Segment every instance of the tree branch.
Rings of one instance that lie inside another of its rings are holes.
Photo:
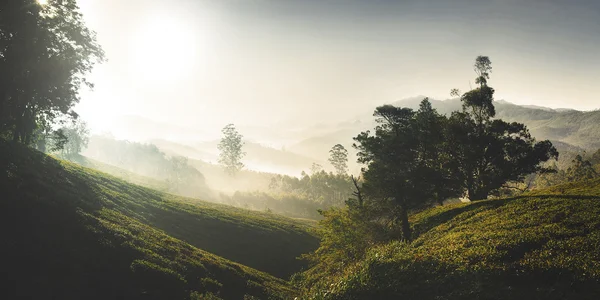
[[[357,198],[359,202],[359,206],[362,207],[363,205],[363,200],[362,193],[359,186],[356,178],[352,175],[351,174],[351,179],[356,190],[355,192],[354,190],[352,194]]]

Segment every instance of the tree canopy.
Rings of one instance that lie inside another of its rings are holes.
[[[465,195],[471,200],[486,199],[490,193],[496,191],[509,182],[521,182],[528,174],[546,171],[542,164],[551,158],[557,158],[558,153],[549,140],[536,142],[524,125],[516,122],[510,123],[494,118],[495,112],[493,101],[494,89],[487,85],[492,68],[489,57],[481,56],[476,59],[474,67],[477,76],[476,83],[480,86],[461,95],[463,110],[448,117],[441,115],[433,108],[427,98],[423,100],[418,110],[385,105],[377,108],[374,114],[377,124],[374,134],[369,131],[363,132],[356,137],[354,146],[358,151],[358,162],[367,166],[363,169],[365,193],[371,201],[377,202],[382,214],[393,221],[401,221],[403,239],[411,240],[411,233],[408,217],[409,211],[423,208],[450,198]]]
[[[330,156],[329,161],[335,169],[338,175],[347,174],[348,170],[347,161],[348,163],[348,152],[343,145],[337,144],[332,147],[330,151],[329,150]]]
[[[218,149],[220,152],[219,159],[219,163],[222,164],[225,169],[226,173],[230,175],[234,175],[242,169],[245,165],[240,161],[246,154],[242,149],[244,144],[242,140],[243,136],[238,132],[233,124],[228,124],[222,129],[223,137],[218,145]]]
[[[368,131],[361,133],[356,137],[354,146],[358,151],[358,162],[368,165],[363,170],[365,183],[363,187],[372,200],[381,202],[388,208],[380,210],[391,219],[401,222],[403,237],[410,240],[410,227],[408,221],[408,212],[413,209],[426,207],[441,200],[437,197],[447,197],[460,195],[460,191],[455,184],[451,184],[449,174],[451,170],[447,169],[452,163],[449,156],[445,155],[443,150],[447,148],[443,129],[445,122],[445,118],[437,113],[432,107],[428,99],[423,99],[419,111],[387,105],[376,108],[374,115],[378,124],[373,135]]]
[[[541,164],[552,158],[558,159],[558,152],[549,140],[538,142],[533,138],[524,124],[515,122],[509,123],[499,119],[494,119],[495,111],[493,100],[494,89],[487,84],[492,67],[489,58],[484,56],[478,56],[474,68],[478,76],[475,81],[480,85],[475,89],[464,93],[461,97],[463,108],[462,112],[454,112],[449,119],[448,138],[454,142],[454,147],[449,148],[451,157],[456,160],[458,168],[455,175],[459,178],[468,198],[472,200],[486,199],[491,192],[500,188],[508,182],[518,182],[523,180],[528,174],[547,171]]]
[[[66,117],[76,118],[77,114],[71,109],[80,99],[79,91],[82,86],[93,87],[86,77],[95,64],[103,61],[105,55],[96,40],[95,33],[86,27],[75,0],[50,0],[42,6],[37,0],[12,0],[0,2],[0,135],[27,144],[34,142],[34,134],[39,127],[50,127],[57,117]]]

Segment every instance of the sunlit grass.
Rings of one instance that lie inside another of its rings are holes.
[[[473,203],[452,205],[426,210],[411,217],[416,237],[413,243],[393,242],[371,248],[364,259],[349,265],[338,277],[323,279],[309,294],[315,299],[398,299],[405,295],[418,295],[419,299],[592,299],[600,294],[600,213],[600,179],[559,186],[537,192],[533,195],[516,198],[482,201]]]

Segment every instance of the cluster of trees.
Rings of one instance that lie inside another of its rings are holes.
[[[453,112],[449,117],[437,113],[425,98],[417,111],[387,105],[376,108],[374,115],[378,124],[373,135],[368,130],[356,136],[354,145],[358,151],[359,162],[366,165],[363,171],[364,181],[363,188],[370,201],[392,207],[384,209],[393,219],[401,222],[403,239],[410,240],[412,236],[407,214],[412,210],[421,209],[451,197],[465,196],[474,201],[484,199],[510,182],[519,182],[532,173],[550,171],[541,164],[552,158],[558,158],[558,153],[549,140],[536,142],[524,125],[516,122],[510,123],[495,118],[495,110],[493,102],[494,89],[487,84],[492,69],[489,57],[479,56],[475,62],[474,69],[477,75],[476,82],[478,87],[461,95],[458,90],[453,90],[452,94],[459,95],[463,104],[462,111]]]
[[[36,148],[42,152],[57,153],[63,158],[73,160],[87,147],[89,140],[89,131],[85,122],[79,120],[71,122],[70,125],[63,126],[48,135],[39,136],[36,143]]]
[[[477,87],[465,93],[453,89],[452,94],[459,95],[463,105],[462,111],[456,111],[448,116],[439,114],[431,105],[427,98],[422,101],[418,110],[385,105],[377,108],[373,114],[378,124],[373,132],[365,131],[354,138],[359,162],[364,164],[360,184],[356,184],[354,197],[346,202],[347,207],[323,212],[324,218],[319,229],[322,237],[321,247],[307,257],[315,262],[315,267],[306,274],[317,272],[323,276],[362,255],[367,247],[379,241],[394,239],[412,240],[412,235],[409,213],[442,203],[446,198],[465,197],[473,201],[486,199],[511,183],[520,182],[533,173],[552,172],[551,168],[544,167],[544,163],[552,158],[557,159],[559,154],[549,140],[536,142],[524,125],[516,122],[510,123],[495,118],[495,110],[493,102],[494,89],[487,84],[492,68],[488,57],[478,56],[474,65]]]
[[[324,170],[320,170],[309,174],[303,172],[300,178],[284,175],[275,175],[271,180],[269,188],[271,193],[280,194],[294,194],[307,199],[315,203],[320,205],[320,208],[327,208],[333,206],[343,206],[345,201],[351,196],[353,187],[351,179],[347,174],[340,174],[328,173]]]
[[[321,219],[319,211],[332,207],[341,207],[352,194],[353,188],[352,177],[347,174],[348,151],[342,145],[338,144],[332,147],[329,160],[336,172],[326,172],[321,165],[313,163],[309,173],[303,171],[299,177],[277,174],[271,176],[268,190],[264,191],[245,192],[237,191],[230,197],[221,194],[221,202],[227,204],[250,209],[270,211],[292,217],[299,217],[315,219]],[[224,137],[223,141],[228,140]]]
[[[352,181],[348,173],[348,152],[343,145],[337,144],[331,147],[329,161],[336,172],[327,173],[319,164],[312,164],[310,174],[303,171],[300,178],[284,175],[276,175],[271,178],[268,191],[242,192],[238,191],[230,197],[221,194],[221,201],[227,204],[251,209],[272,211],[293,217],[319,218],[318,211],[334,206],[343,206],[345,201],[352,193]],[[218,145],[219,155],[219,162],[228,175],[235,176],[245,166],[241,161],[245,155],[243,137],[236,129],[234,124],[229,124],[222,129],[223,137]]]
[[[104,53],[96,41],[95,34],[86,27],[79,11],[75,0],[48,1],[43,5],[35,0],[13,0],[0,2],[0,137],[29,145],[36,144],[38,140],[52,138],[59,141],[69,136],[68,132],[60,132],[55,130],[58,120],[77,119],[77,114],[71,109],[79,100],[80,87],[85,86],[92,87],[85,77],[96,63],[103,62]],[[52,146],[62,146],[66,142],[58,142]],[[74,149],[68,149],[69,154]]]
[[[553,163],[548,167],[553,171],[543,174],[541,174],[535,178],[533,185],[537,188],[547,187],[569,182],[593,179],[600,177],[600,149],[590,155],[582,154],[578,154],[574,157],[569,166],[561,168],[555,163]]]
[[[206,183],[204,175],[191,165],[186,157],[176,156],[168,156],[162,152],[153,144],[146,144],[121,140],[117,140],[109,136],[92,136],[84,154],[89,157],[121,168],[134,173],[167,182],[170,192],[186,196],[201,198],[206,198],[212,195]]]

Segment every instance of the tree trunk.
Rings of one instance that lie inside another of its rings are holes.
[[[489,192],[488,190],[479,188],[470,188],[468,191],[469,195],[468,196],[470,201],[486,200],[488,196]]]

